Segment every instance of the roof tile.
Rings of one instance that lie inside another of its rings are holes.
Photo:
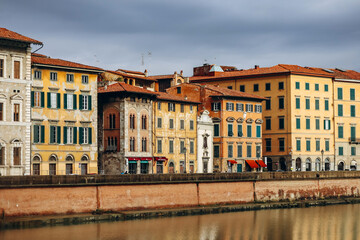
[[[11,31],[5,28],[0,28],[0,38],[5,39],[15,40],[18,41],[42,45],[42,42],[39,41],[22,35],[18,33]]]

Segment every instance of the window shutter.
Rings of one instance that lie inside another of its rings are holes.
[[[67,109],[67,94],[64,94],[64,109]]]
[[[47,94],[47,108],[51,108],[51,94],[49,91]]]
[[[211,103],[211,110],[214,111],[214,103]]]
[[[54,126],[50,126],[50,141],[48,142],[53,143],[54,143],[53,140],[54,136],[55,128]]]
[[[83,95],[79,95],[79,110],[83,110]]]
[[[41,128],[41,143],[44,143],[45,137],[45,126],[42,125]]]
[[[92,144],[92,128],[88,128],[88,136],[89,138],[88,143],[91,144]]]
[[[88,95],[90,96],[86,96],[88,97],[88,110],[91,110],[92,106],[92,96]]]
[[[73,97],[73,109],[76,110],[77,106],[77,95],[74,94]]]
[[[74,127],[73,130],[73,144],[77,144],[77,127]]]
[[[59,126],[57,126],[57,143],[60,144],[61,142],[61,127]]]
[[[79,127],[79,144],[83,144],[83,127]]]
[[[328,130],[330,130],[331,129],[330,120],[326,120],[328,121]]]
[[[57,109],[60,109],[60,102],[61,98],[60,97],[60,93],[57,93]]]
[[[67,144],[67,128],[65,125],[63,128],[63,143],[66,144]]]
[[[41,92],[41,107],[44,108],[45,97],[43,96],[45,95],[44,92]]]
[[[34,138],[33,136],[33,141],[34,143],[38,143],[39,141],[39,127],[38,125],[34,125],[33,128],[33,134]]]
[[[31,91],[31,107],[34,107],[34,91]]]
[[[324,120],[324,130],[326,130],[326,120]]]

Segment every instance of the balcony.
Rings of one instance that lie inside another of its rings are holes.
[[[349,143],[352,144],[360,144],[360,138],[356,138],[350,137],[349,139]]]
[[[117,146],[115,145],[109,145],[108,147],[107,145],[106,152],[117,152]]]

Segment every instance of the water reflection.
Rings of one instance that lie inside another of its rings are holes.
[[[347,205],[294,209],[265,210],[234,213],[157,219],[131,221],[81,225],[52,227],[34,229],[14,230],[0,231],[0,239],[5,240],[23,239],[32,240],[38,240],[83,239],[93,239],[110,240],[114,239],[129,240],[142,239],[146,240],[189,239],[212,240],[219,239],[224,240],[229,239],[278,239],[282,240],[297,239],[309,240],[316,239],[325,239],[329,240],[342,239],[359,239],[360,235],[360,226],[359,219],[357,215],[360,209],[360,204],[358,205]]]

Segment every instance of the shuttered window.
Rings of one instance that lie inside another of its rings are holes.
[[[16,79],[20,79],[20,61],[14,61],[14,78]]]

